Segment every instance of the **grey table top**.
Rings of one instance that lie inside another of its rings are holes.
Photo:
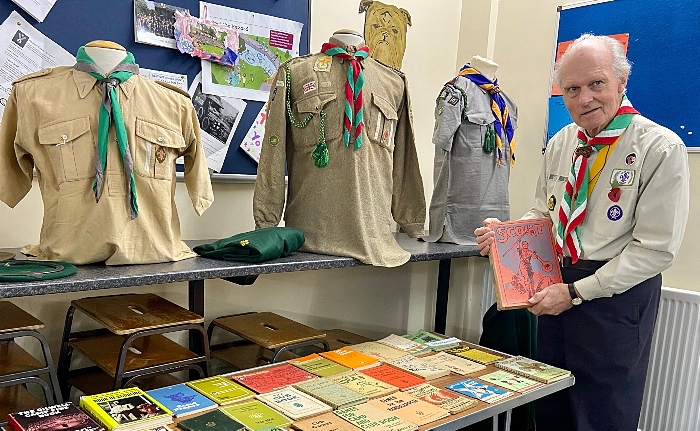
[[[247,276],[261,274],[350,267],[366,265],[353,258],[300,252],[296,252],[286,257],[259,263],[234,262],[198,257],[175,262],[139,265],[107,266],[103,264],[80,265],[76,274],[65,278],[27,282],[0,282],[0,298],[6,298],[68,292],[73,292],[113,288],[221,278]],[[461,245],[442,243],[429,243],[410,238],[404,234],[395,234],[399,245],[411,254],[410,262],[438,260],[474,256],[479,256],[476,245]],[[200,244],[212,242],[212,239],[211,240],[186,241],[190,247]],[[17,258],[23,258],[18,249],[0,249],[18,254]]]

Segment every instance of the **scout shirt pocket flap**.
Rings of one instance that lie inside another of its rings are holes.
[[[398,116],[396,108],[392,106],[390,102],[382,97],[375,93],[372,96],[372,101],[375,106],[380,110],[386,120],[398,120]]]
[[[136,122],[136,139],[134,144],[135,152],[134,160],[135,172],[142,176],[159,179],[171,179],[173,174],[172,165],[175,159],[179,156],[186,146],[184,138],[181,133],[142,118],[137,117]]]
[[[393,150],[394,144],[394,138],[396,131],[396,127],[398,120],[398,116],[396,108],[386,99],[375,93],[372,96],[372,105],[369,114],[369,122],[366,121],[368,126],[367,133],[372,142]]]
[[[38,141],[43,147],[53,169],[58,184],[68,181],[74,181],[94,177],[94,143],[90,128],[89,116],[65,120],[61,120],[40,126],[38,130]]]
[[[468,122],[482,126],[485,126],[492,123],[496,120],[493,114],[490,110],[485,112],[470,112],[468,110],[466,114]]]
[[[330,140],[338,138],[341,135],[343,122],[342,119],[344,104],[336,102],[338,95],[335,93],[327,92],[323,93],[313,94],[302,98],[294,103],[297,121],[303,121],[309,113],[314,114],[314,116],[306,127],[302,129],[304,134],[308,133],[312,134],[307,138],[317,141],[320,127],[320,113],[322,109],[326,113],[325,129],[326,139]]]

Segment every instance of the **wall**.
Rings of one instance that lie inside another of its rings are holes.
[[[252,286],[242,287],[219,280],[206,281],[206,321],[220,315],[259,310],[273,311],[321,329],[342,328],[372,337],[380,337],[392,332],[401,333],[432,327],[437,269],[437,262],[408,264],[394,269],[365,267],[336,270],[311,271],[291,274],[264,275]],[[432,189],[432,162],[433,148],[431,141],[434,101],[443,83],[453,76],[457,62],[456,54],[462,2],[458,0],[441,0],[439,9],[430,2],[414,0],[395,0],[390,3],[406,8],[413,16],[413,26],[409,28],[404,69],[411,84],[417,146],[428,203]],[[253,184],[214,183],[215,203],[201,218],[192,209],[183,183],[178,183],[176,196],[184,239],[221,238],[253,229],[252,208]],[[132,292],[155,292],[183,306],[187,306],[187,287],[185,283],[83,293],[61,294],[12,299],[15,303],[46,323],[43,333],[50,339],[54,356],[57,360],[63,320],[70,300],[91,295],[101,295]],[[0,203],[0,247],[18,247],[38,240],[43,210],[37,185],[14,210]],[[364,15],[358,14],[359,0],[314,0],[312,6],[311,51],[315,53],[334,31],[341,28],[363,29]],[[462,300],[476,305],[481,298],[470,301],[463,288],[469,276],[467,259],[460,259],[452,266],[457,280],[452,286]],[[454,335],[461,336],[464,325],[464,303],[451,305],[456,322],[448,325]],[[473,324],[469,333],[474,334]]]
[[[475,4],[475,11],[482,14],[480,22],[488,21],[483,3],[497,3],[498,13],[494,32],[493,24],[489,31],[495,33],[495,46],[492,58],[499,64],[498,76],[503,88],[518,106],[517,163],[512,171],[510,186],[511,217],[516,218],[525,213],[532,205],[535,187],[542,159],[541,148],[545,135],[545,120],[557,26],[557,6],[575,2],[558,0],[525,1],[517,0],[477,0]],[[694,269],[697,265],[695,246],[700,239],[700,234],[692,224],[700,215],[700,202],[694,198],[700,190],[700,178],[691,175],[690,193],[691,197],[689,221],[681,249],[672,268],[664,272],[664,285],[682,289],[700,291],[700,287],[694,278]],[[460,47],[468,47],[473,39],[470,29],[463,17],[460,34]],[[481,41],[472,52],[459,52],[467,60],[476,54],[485,55],[476,49],[483,48],[483,31],[479,31],[476,40]],[[700,168],[700,159],[697,154],[689,154],[691,173]],[[468,16],[467,9],[472,9],[471,5],[462,12],[464,17]],[[630,79],[634,79],[634,68]]]

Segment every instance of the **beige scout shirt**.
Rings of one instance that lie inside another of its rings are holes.
[[[195,256],[181,240],[178,216],[174,201],[175,181],[174,161],[177,156],[185,156],[185,181],[194,208],[199,215],[212,204],[213,196],[196,114],[188,97],[138,75],[133,76],[117,87],[133,161],[139,216],[130,221],[124,170],[115,139],[114,126],[110,128],[107,166],[104,187],[100,201],[96,203],[92,187],[95,176],[94,164],[98,125],[98,114],[101,103],[101,87],[91,75],[66,67],[57,67],[32,74],[15,82],[4,112],[0,132],[0,199],[12,208],[30,191],[35,168],[44,206],[44,214],[39,245],[25,247],[22,251],[39,258],[81,264],[103,261],[111,265],[173,261]]]
[[[587,214],[580,228],[583,260],[609,261],[593,275],[576,282],[576,287],[582,297],[587,300],[619,294],[670,267],[680,247],[689,211],[689,170],[685,145],[675,133],[637,114],[611,153],[587,202]],[[556,230],[559,221],[558,214],[571,166],[573,153],[577,145],[577,126],[572,124],[559,131],[549,142],[538,181],[535,206],[522,218],[550,217]],[[614,201],[608,194],[617,183],[621,193],[618,201]],[[552,196],[557,200],[551,211],[548,202]]]
[[[337,57],[331,59],[320,53],[290,60],[287,65],[291,70],[291,107],[294,117],[301,122],[310,112],[316,114],[305,128],[295,128],[289,122],[286,110],[285,66],[281,67],[275,76],[269,102],[266,133],[257,174],[253,211],[257,228],[276,226],[280,221],[285,200],[285,161],[289,176],[285,215],[286,226],[298,228],[304,232],[306,240],[302,250],[319,253],[353,257],[372,265],[391,267],[406,263],[411,255],[396,244],[391,229],[392,216],[412,238],[424,233],[425,199],[414,141],[407,86],[404,76],[368,57],[362,62],[365,81],[363,91],[364,128],[362,134],[362,146],[354,151],[352,142],[346,149],[343,142],[343,120],[348,64]],[[327,113],[325,129],[330,161],[326,167],[319,168],[314,165],[312,154],[319,139],[320,110]]]

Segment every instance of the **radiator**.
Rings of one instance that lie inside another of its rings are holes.
[[[640,431],[700,431],[700,293],[664,287],[662,289],[658,318],[652,343],[651,354],[639,426]]]

